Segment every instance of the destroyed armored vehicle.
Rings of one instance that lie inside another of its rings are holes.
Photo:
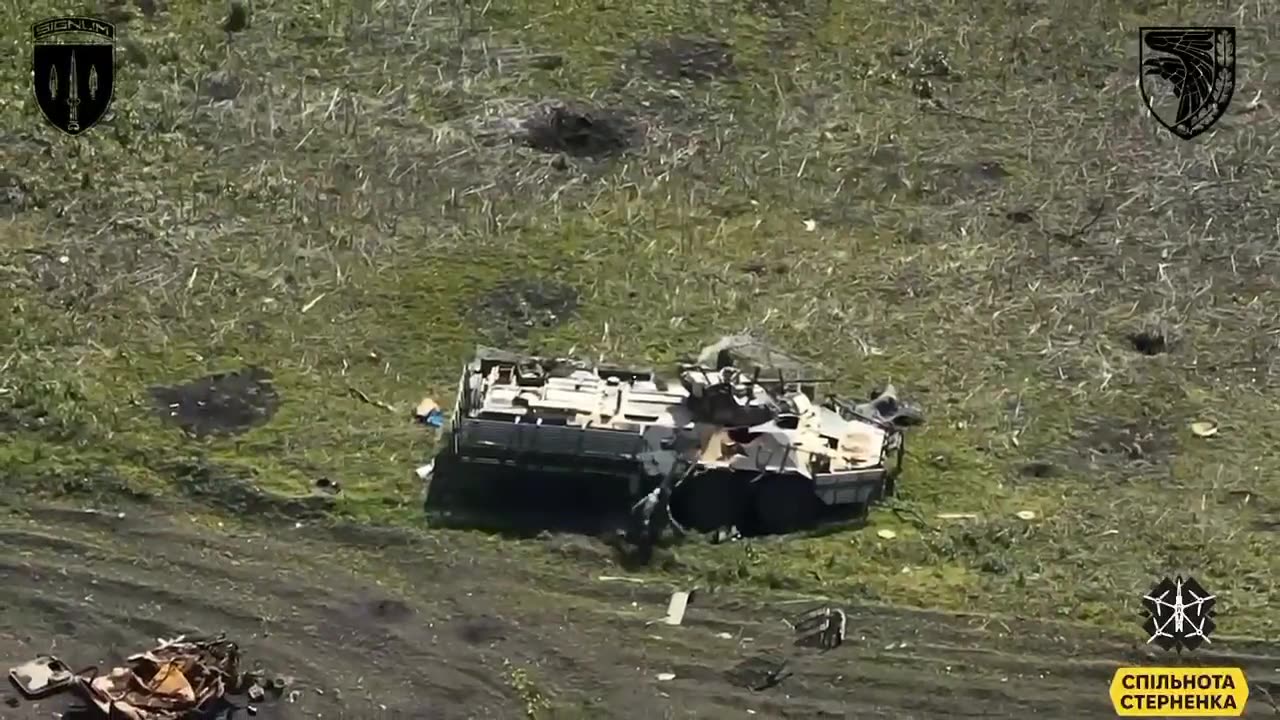
[[[428,506],[445,504],[463,495],[498,497],[478,479],[498,470],[524,490],[540,494],[546,478],[577,479],[575,499],[611,493],[641,514],[647,527],[657,511],[680,527],[706,532],[733,528],[767,535],[812,527],[828,515],[860,516],[876,501],[892,494],[904,451],[904,429],[923,420],[913,408],[899,402],[891,386],[861,405],[817,396],[819,381],[794,361],[744,339],[730,337],[706,349],[696,361],[679,365],[670,381],[651,370],[605,366],[572,359],[536,357],[481,347],[462,372],[454,411],[444,432],[430,483],[447,483],[451,490],[428,495]]]

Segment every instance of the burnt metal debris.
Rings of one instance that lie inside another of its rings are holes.
[[[784,658],[767,655],[759,655],[743,660],[725,673],[726,679],[733,685],[756,692],[767,690],[775,687],[792,674],[789,668],[789,661]]]
[[[66,689],[73,683],[75,677],[70,667],[54,656],[43,655],[10,669],[9,674],[12,683],[29,699],[38,699]]]
[[[862,402],[818,395],[818,386],[829,381],[799,361],[747,336],[728,336],[705,348],[695,360],[679,364],[670,380],[647,368],[612,366],[570,358],[552,358],[479,347],[461,372],[455,405],[428,481],[434,484],[450,471],[462,486],[474,485],[475,469],[508,470],[522,478],[534,471],[624,484],[631,500],[632,532],[637,539],[652,541],[665,529],[716,532],[739,528],[757,534],[782,534],[815,526],[826,511],[841,510],[862,518],[870,504],[892,495],[904,454],[905,432],[925,421],[919,409],[901,400],[893,385],[878,389]]]
[[[847,616],[841,608],[820,607],[803,614],[792,623],[796,634],[795,645],[799,646],[830,650],[840,646],[844,642],[847,626]]]
[[[10,669],[10,680],[28,700],[37,699],[57,693],[74,691],[84,703],[85,717],[95,716],[111,720],[190,720],[211,715],[227,707],[227,696],[247,691],[250,700],[262,700],[266,694],[251,674],[240,672],[240,647],[222,635],[204,638],[182,636],[169,640],[161,640],[151,649],[128,657],[125,663],[102,674],[95,666],[74,673],[63,661],[51,656],[41,656]]]

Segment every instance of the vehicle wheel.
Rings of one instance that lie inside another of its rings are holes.
[[[730,474],[710,473],[689,477],[675,489],[671,502],[671,510],[676,522],[688,529],[704,533],[741,524],[748,508],[746,483],[740,478]]]
[[[763,479],[757,483],[755,498],[756,517],[760,530],[767,534],[785,534],[813,527],[817,520],[820,501],[814,493],[810,481],[800,476],[775,476]]]

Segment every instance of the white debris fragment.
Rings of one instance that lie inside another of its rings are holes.
[[[883,539],[889,540],[897,538],[897,533],[894,531],[888,528],[877,531],[877,536]]]
[[[686,591],[679,591],[672,593],[670,598],[666,616],[663,622],[668,625],[677,626],[681,624],[689,602],[690,593]]]
[[[1203,438],[1215,436],[1218,432],[1218,428],[1217,424],[1211,421],[1198,421],[1191,424],[1190,429],[1195,436]]]
[[[301,313],[307,313],[317,305],[328,293],[321,293],[302,306]]]
[[[803,222],[805,230],[808,232],[815,232],[817,225],[816,220],[808,219]]]
[[[415,472],[421,480],[426,481],[430,479],[434,471],[434,462],[430,462],[415,469]]]
[[[669,681],[673,680],[677,677],[674,673],[664,672],[665,673],[660,673],[656,676],[659,681]]]
[[[936,518],[942,520],[976,520],[979,516],[974,513],[959,513],[949,512],[947,513],[939,513],[935,515]]]
[[[1028,510],[1017,511],[1016,516],[1020,519],[1026,521],[1030,521],[1036,519],[1037,515],[1034,511]]]

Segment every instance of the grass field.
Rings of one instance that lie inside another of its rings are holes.
[[[1280,158],[1277,154],[1280,22],[1262,3],[954,2],[570,0],[476,4],[399,0],[255,0],[248,28],[227,36],[222,3],[176,4],[149,17],[137,6],[55,9],[104,13],[118,22],[117,83],[111,117],[77,140],[46,126],[30,96],[28,25],[54,9],[5,0],[0,115],[0,469],[10,502],[55,498],[88,504],[140,501],[230,515],[308,512],[343,520],[418,528],[471,553],[515,552],[533,565],[555,561],[543,539],[494,543],[474,532],[427,528],[413,467],[425,461],[435,437],[406,418],[423,394],[450,401],[459,366],[476,341],[664,364],[727,332],[757,332],[823,365],[849,394],[888,379],[927,410],[929,423],[914,436],[898,503],[873,513],[870,528],[811,537],[677,546],[654,572],[723,585],[784,589],[854,600],[1077,620],[1135,630],[1139,596],[1164,574],[1191,573],[1220,598],[1219,633],[1273,638],[1280,587],[1280,424],[1275,393],[1280,386]],[[1238,85],[1229,114],[1211,131],[1188,143],[1151,120],[1135,87],[1138,26],[1229,23],[1239,27]],[[269,371],[279,406],[245,433],[191,438],[157,415],[152,390],[251,365]],[[313,499],[319,477],[342,483],[340,496]],[[1218,424],[1211,438],[1190,431],[1197,420]]]

